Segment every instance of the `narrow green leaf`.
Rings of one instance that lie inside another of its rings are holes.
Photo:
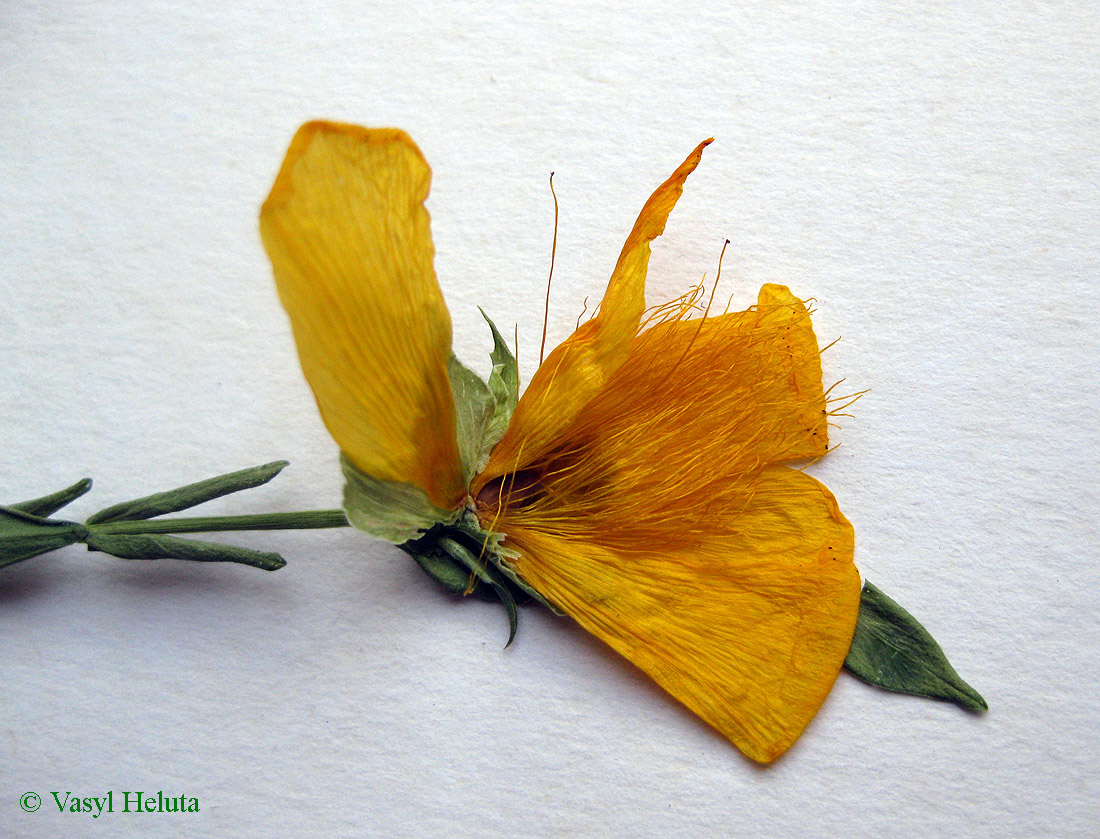
[[[165,535],[123,534],[98,534],[93,527],[86,540],[89,550],[99,551],[122,559],[142,560],[172,559],[207,562],[232,562],[271,571],[280,569],[287,564],[278,553],[263,552],[241,547],[206,542]]]
[[[84,478],[69,487],[48,495],[11,505],[8,508],[25,512],[39,517],[49,517],[65,506],[89,491],[92,486],[92,479]]]
[[[0,507],[0,568],[79,542],[83,539],[87,531],[83,526],[77,523],[43,518],[12,507]]]
[[[519,383],[518,367],[516,359],[494,324],[482,308],[478,307],[493,333],[494,347],[491,353],[493,368],[488,380],[488,387],[496,402],[493,413],[486,427],[481,444],[482,457],[487,458],[492,449],[505,433],[518,401]]]
[[[891,691],[945,700],[972,711],[984,711],[989,708],[981,695],[959,677],[934,639],[912,615],[870,583],[866,582],[862,590],[860,608],[854,637],[844,667],[868,683]]]
[[[439,522],[450,523],[460,514],[460,510],[452,511],[441,509],[432,503],[423,489],[408,483],[378,480],[361,471],[342,455],[341,464],[346,480],[344,491],[344,510],[350,525],[375,537],[399,545],[416,539]]]
[[[289,462],[281,460],[204,480],[171,490],[120,503],[100,511],[87,519],[87,524],[96,524],[125,520],[142,520],[186,509],[228,494],[262,485],[274,478]]]
[[[468,484],[480,467],[482,445],[487,427],[494,414],[496,402],[491,391],[478,375],[468,368],[452,353],[449,360],[448,369],[455,409],[456,429],[459,452],[463,468],[464,483]]]

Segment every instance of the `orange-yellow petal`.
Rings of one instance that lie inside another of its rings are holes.
[[[313,390],[324,422],[341,449],[358,469],[379,480],[412,483],[424,489],[435,504],[450,509],[464,496],[447,364],[451,343],[451,322],[434,272],[429,217],[423,205],[429,191],[431,172],[419,149],[404,132],[314,121],[298,130],[261,215],[261,235],[274,269],[279,295],[289,315],[305,375]]]
[[[807,307],[784,286],[766,283],[760,290],[757,304],[747,311],[697,319],[667,321],[644,332],[632,343],[629,359],[583,415],[587,423],[603,423],[602,412],[630,414],[626,421],[639,430],[680,437],[695,450],[713,443],[695,441],[690,438],[714,435],[713,445],[733,449],[756,463],[772,463],[823,456],[828,449],[827,413],[819,348]],[[688,429],[683,424],[684,409],[698,417]]]
[[[629,541],[643,534],[657,543],[678,539],[703,538],[725,531],[748,500],[752,475],[765,465],[823,455],[827,447],[826,412],[817,342],[805,307],[785,287],[765,285],[756,308],[712,318],[663,323],[642,333],[632,341],[629,356],[598,394],[563,428],[540,457],[523,457],[516,472],[492,480],[484,474],[474,481],[474,490],[491,506],[516,507],[510,515],[556,528],[580,519],[599,529],[605,542]],[[507,534],[505,524],[490,525]]]
[[[655,542],[645,536],[643,526],[634,542],[606,543],[598,529],[581,520],[555,526],[530,515],[503,513],[498,526],[508,534],[505,545],[519,552],[513,567],[538,592],[649,675],[668,692],[757,761],[770,762],[792,745],[824,701],[848,652],[858,612],[861,582],[852,562],[853,532],[826,487],[801,472],[780,466],[763,469],[753,481],[747,502],[729,529],[713,536]]]
[[[550,354],[534,375],[515,410],[508,431],[495,448],[483,473],[485,481],[514,470],[520,460],[539,456],[549,448],[560,431],[604,385],[618,367],[625,361],[645,308],[645,282],[652,241],[663,233],[668,216],[682,193],[685,181],[698,164],[709,139],[699,145],[664,183],[648,199],[627,239],[610,279],[597,316],[580,327]]]
[[[806,307],[783,286],[765,285],[751,310],[716,317],[660,323],[633,338],[627,359],[537,456],[518,458],[521,468],[493,479],[477,478],[478,515],[485,527],[507,535],[504,545],[520,552],[514,570],[538,592],[637,665],[755,760],[769,762],[791,745],[822,703],[847,653],[858,612],[860,579],[852,563],[852,530],[827,489],[803,473],[776,464],[826,452],[826,410],[818,348]]]

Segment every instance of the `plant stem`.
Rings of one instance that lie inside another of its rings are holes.
[[[336,509],[292,512],[210,517],[188,517],[109,522],[93,526],[95,531],[102,534],[139,534],[261,530],[334,528],[350,526],[343,511]]]

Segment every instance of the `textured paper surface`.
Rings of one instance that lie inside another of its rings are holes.
[[[643,200],[703,137],[715,136],[653,254],[649,301],[667,299],[714,271],[723,239],[730,238],[719,294],[744,307],[765,281],[817,298],[816,330],[826,343],[825,378],[868,393],[833,435],[840,449],[813,467],[856,526],[859,569],[926,624],[958,669],[991,703],[988,716],[874,691],[846,674],[800,743],[772,768],[760,770],[568,621],[526,609],[512,648],[498,607],[449,600],[401,552],[348,531],[239,535],[239,543],[285,554],[284,571],[111,560],[73,548],[0,572],[0,834],[13,837],[67,836],[674,837],[1093,836],[1100,816],[1098,485],[1100,165],[1097,158],[1100,21],[1089,4],[710,4],[693,13],[673,4],[421,3],[160,3],[5,3],[0,14],[0,496],[8,502],[58,489],[87,474],[97,483],[71,514],[280,457],[293,464],[268,487],[210,505],[217,512],[335,507],[342,483],[336,457],[300,372],[257,233],[257,213],[297,124],[315,116],[408,129],[431,162],[437,270],[454,318],[456,352],[484,375],[492,343],[477,303],[509,334],[517,322],[524,382],[536,363],[554,211],[545,179],[552,169],[562,212],[548,342],[568,335],[587,295],[594,304]],[[200,814],[59,815],[49,791],[101,796],[107,789],[198,796]],[[18,808],[25,790],[47,799],[35,814]]]

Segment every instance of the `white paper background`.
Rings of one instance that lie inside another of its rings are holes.
[[[130,564],[71,548],[0,572],[0,834],[7,836],[725,837],[1094,836],[1099,815],[1097,483],[1100,20],[1092,3],[705,3],[693,12],[674,4],[423,3],[1,3],[0,21],[0,500],[11,503],[93,476],[96,488],[69,511],[81,518],[112,502],[281,457],[293,465],[270,486],[210,506],[226,513],[336,506],[340,485],[335,452],[304,384],[256,230],[256,215],[296,125],[314,116],[407,129],[435,169],[431,200],[438,273],[454,318],[456,351],[484,372],[490,340],[475,305],[483,304],[507,333],[517,321],[525,381],[537,357],[553,212],[546,175],[555,169],[561,219],[549,342],[568,335],[587,295],[596,300],[643,200],[701,138],[715,136],[653,256],[649,300],[667,299],[714,270],[723,238],[731,238],[722,281],[740,307],[768,280],[816,298],[818,336],[844,339],[825,354],[826,377],[869,392],[833,437],[842,448],[815,466],[857,528],[859,569],[917,615],[992,706],[987,716],[872,690],[845,674],[800,743],[771,769],[760,769],[569,622],[527,609],[511,649],[499,608],[448,599],[398,551],[348,531],[240,535],[236,541],[286,554],[283,572],[165,562]],[[58,814],[49,790],[99,796],[111,788],[198,796],[199,815]],[[18,809],[24,790],[47,797],[38,813]]]

